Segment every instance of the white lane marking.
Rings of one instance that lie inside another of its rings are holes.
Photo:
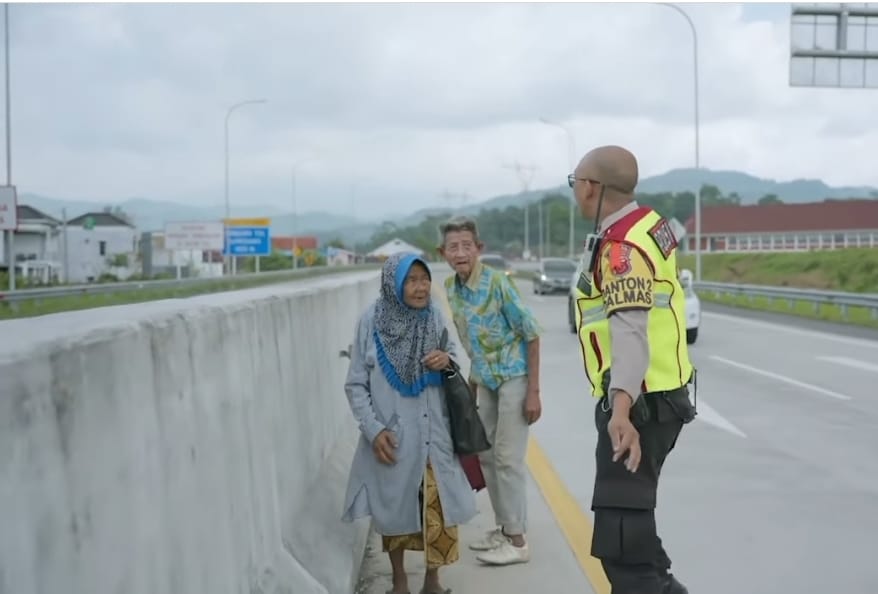
[[[750,326],[764,330],[770,329],[801,336],[826,340],[854,346],[878,349],[878,341],[872,340],[841,336],[825,332],[812,330],[806,330],[780,324],[755,320],[734,316],[705,311],[701,313],[703,318],[711,318],[730,322],[736,325],[741,325]]]
[[[697,398],[697,409],[698,413],[696,419],[716,427],[743,438],[748,437],[744,433],[727,419],[721,415],[714,409],[703,401],[703,399]]]
[[[818,356],[817,359],[823,361],[837,364],[857,369],[875,372],[878,372],[878,365],[846,357],[828,356]]]
[[[842,394],[817,386],[796,380],[792,378],[757,368],[714,355],[710,355],[711,359],[745,370],[758,375],[761,375],[804,389],[842,400],[851,400],[850,396]]]

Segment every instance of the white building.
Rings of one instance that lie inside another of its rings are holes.
[[[18,228],[14,235],[15,268],[18,274],[30,280],[45,283],[59,278],[62,264],[61,234],[62,222],[30,206],[19,204],[17,210]],[[6,252],[7,246],[5,241],[0,241],[0,260],[8,271],[8,265]]]
[[[342,266],[357,264],[357,253],[337,247],[330,246],[326,248],[326,262],[328,266]]]
[[[112,275],[123,281],[138,271],[138,234],[135,226],[118,216],[107,212],[95,212],[84,214],[67,222],[66,241],[67,255],[66,259],[68,281],[72,283],[95,282],[103,275]]]
[[[395,238],[369,252],[366,257],[377,258],[386,258],[401,253],[414,253],[420,256],[424,256],[424,251],[398,238]]]

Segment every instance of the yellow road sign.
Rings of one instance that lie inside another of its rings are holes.
[[[269,218],[235,218],[233,219],[224,219],[224,225],[231,227],[270,227],[271,219]]]

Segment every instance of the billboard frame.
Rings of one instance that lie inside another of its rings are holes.
[[[858,4],[844,3],[831,4],[819,3],[805,4],[791,4],[790,21],[789,75],[788,83],[790,87],[805,88],[867,89],[878,88],[878,8],[865,3]],[[811,47],[799,47],[796,33],[797,27],[810,26],[812,33]],[[833,27],[833,41],[830,47],[821,47],[817,40],[818,30]],[[863,48],[851,49],[852,28],[862,28]],[[874,36],[875,50],[869,49],[870,33]],[[813,17],[812,22],[803,22],[803,17]],[[845,80],[857,80],[853,84]]]
[[[167,251],[190,251],[213,252],[222,252],[225,240],[225,224],[220,220],[211,220],[209,221],[173,221],[165,223],[164,232],[164,246]],[[188,225],[209,226],[213,228],[209,233],[215,233],[217,237],[210,239],[205,239],[199,246],[198,239],[191,238],[182,241],[190,241],[193,245],[186,246],[179,245],[175,242],[169,242],[170,232],[173,227],[182,227]]]

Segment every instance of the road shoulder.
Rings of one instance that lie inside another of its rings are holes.
[[[540,490],[532,478],[528,476],[528,489],[529,539],[531,558],[529,563],[503,567],[483,566],[476,558],[476,553],[468,549],[468,544],[482,537],[484,533],[494,527],[493,515],[486,490],[477,494],[479,514],[468,524],[460,527],[460,560],[454,565],[442,571],[444,586],[456,594],[480,592],[503,594],[511,592],[567,592],[590,593],[594,592],[576,556],[567,541]],[[362,565],[360,581],[355,594],[384,594],[391,589],[391,576],[389,560],[381,550],[380,537],[373,532],[370,536],[366,556]],[[423,553],[407,552],[406,557],[407,571],[412,594],[419,592],[424,570]]]

